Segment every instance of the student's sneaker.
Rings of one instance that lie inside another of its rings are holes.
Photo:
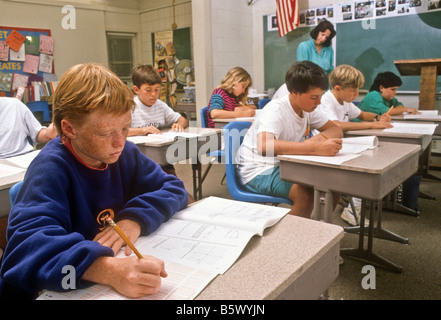
[[[344,221],[353,226],[356,226],[360,224],[358,223],[357,224],[354,216],[350,207],[345,207],[342,212],[341,217]],[[359,222],[360,221],[361,211],[361,207],[356,207],[357,222],[358,221]],[[369,226],[369,221],[366,217],[365,219],[365,225],[366,227]]]

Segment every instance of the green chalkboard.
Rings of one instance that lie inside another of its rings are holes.
[[[401,76],[392,61],[397,60],[441,58],[441,11],[376,19],[368,24],[373,28],[366,28],[367,24],[360,21],[337,23],[336,28],[337,33],[336,40],[336,65],[343,64],[349,64],[362,71],[365,77],[364,89],[369,89],[375,76],[380,72],[387,71],[393,72],[401,77],[403,85],[398,89],[404,91],[419,91],[420,81],[420,76]],[[437,85],[437,91],[441,90],[441,80],[439,75]]]
[[[264,68],[265,90],[269,88],[279,88],[284,83],[286,71],[296,60],[296,54],[298,45],[303,41],[309,40],[310,36],[309,34],[313,27],[304,27],[296,29],[288,33],[280,39],[278,31],[268,31],[267,24],[267,15],[263,16],[264,52]]]

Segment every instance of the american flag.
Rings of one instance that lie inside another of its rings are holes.
[[[279,36],[282,37],[287,33],[295,29],[299,26],[299,12],[297,2],[297,0],[276,0],[277,4],[276,14],[278,27],[279,31]]]

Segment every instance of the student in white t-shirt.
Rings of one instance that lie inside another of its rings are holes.
[[[388,114],[378,115],[368,112],[363,111],[352,103],[359,94],[359,89],[364,85],[364,76],[359,70],[349,65],[339,65],[333,70],[329,76],[331,90],[326,92],[322,97],[318,110],[324,113],[337,125],[341,127],[343,131],[367,129],[371,129],[376,128],[381,129],[393,127],[390,123],[391,118]],[[352,225],[356,225],[359,220],[361,208],[361,199],[357,198],[352,198],[358,220],[354,219],[354,214],[350,205],[344,208],[341,215],[342,219]],[[352,122],[352,120],[358,118],[362,122]],[[369,222],[365,221],[366,226]]]
[[[161,87],[161,77],[158,71],[150,65],[139,65],[133,69],[132,76],[133,90],[136,95],[134,99],[136,105],[132,115],[132,121],[128,132],[128,136],[153,134],[158,133],[162,133],[160,129],[167,128],[171,128],[172,130],[181,131],[188,126],[188,120],[179,113],[176,112],[165,103],[159,99]],[[161,166],[164,172],[177,176],[175,168],[173,164]],[[195,200],[189,193],[189,203],[193,203]]]
[[[39,121],[35,117],[29,108],[22,102],[16,98],[8,97],[0,97],[0,158],[6,158],[21,155],[33,151],[36,144],[39,143],[44,144],[56,137],[57,133],[52,124],[47,127],[41,125]]]
[[[169,127],[174,130],[180,131],[188,126],[188,120],[179,113],[176,112],[165,103],[159,99],[161,87],[161,77],[158,72],[150,65],[141,65],[134,68],[132,74],[133,90],[136,95],[135,100],[136,106],[132,116],[132,121],[128,136],[139,135],[145,135],[151,133],[160,133],[160,129]]]
[[[369,112],[363,111],[352,103],[359,94],[359,89],[364,85],[364,76],[359,70],[349,65],[339,65],[330,73],[329,78],[331,89],[322,96],[321,103],[317,109],[327,114],[330,119],[337,125],[341,127],[343,131],[367,129],[377,128],[381,129],[393,127],[390,123],[391,117],[387,114],[379,115]],[[356,118],[363,122],[350,122]]]
[[[287,71],[285,81],[290,94],[269,102],[255,120],[245,136],[237,155],[238,170],[241,181],[245,188],[252,192],[289,198],[293,203],[290,213],[299,216],[310,217],[313,207],[313,189],[309,187],[295,184],[281,180],[277,155],[282,154],[322,155],[331,156],[336,155],[342,146],[342,130],[316,109],[323,93],[328,87],[328,81],[326,75],[321,67],[309,61],[303,61],[294,63]],[[311,129],[318,129],[320,133],[306,140]],[[340,195],[336,195],[334,201],[336,206]]]

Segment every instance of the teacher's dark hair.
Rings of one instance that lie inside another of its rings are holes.
[[[376,91],[380,92],[380,86],[383,86],[384,88],[397,87],[401,86],[402,82],[401,78],[392,72],[387,71],[377,74],[377,75],[373,82],[369,91]]]
[[[287,88],[289,92],[304,93],[308,91],[312,88],[320,88],[323,90],[327,90],[329,85],[328,78],[325,73],[323,69],[319,66],[311,61],[306,60],[304,61],[299,61],[290,66],[287,72],[285,77],[285,81]]]
[[[332,39],[336,36],[336,32],[332,23],[327,20],[323,20],[310,32],[310,36],[315,40],[316,40],[319,33],[320,32],[325,32],[326,30],[330,30],[331,34],[329,38],[323,43],[323,47],[329,47],[332,43]]]

